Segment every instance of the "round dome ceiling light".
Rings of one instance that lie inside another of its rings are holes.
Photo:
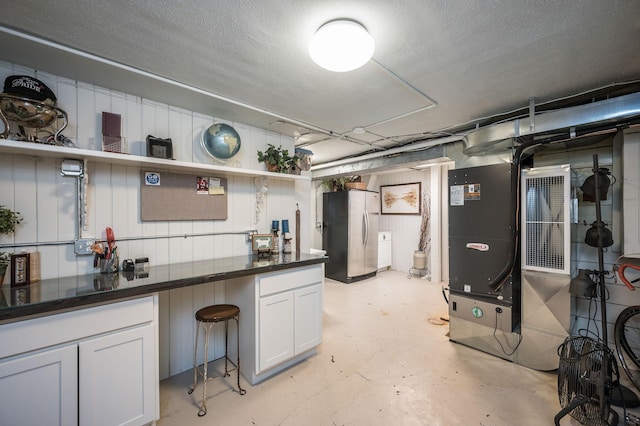
[[[357,69],[367,63],[373,55],[374,49],[374,40],[363,26],[355,21],[344,19],[330,21],[321,26],[312,38],[309,47],[309,53],[312,59],[320,66],[328,70],[336,72],[345,72]]]

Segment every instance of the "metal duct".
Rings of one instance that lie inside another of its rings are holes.
[[[640,115],[640,93],[631,94],[583,105],[547,112],[486,127],[470,132],[464,139],[464,155],[477,155],[485,152],[507,139],[517,138],[523,136],[549,133],[563,130],[573,132],[575,127],[608,123],[615,124],[620,121]]]

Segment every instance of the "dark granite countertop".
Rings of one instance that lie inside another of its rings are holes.
[[[0,287],[0,322],[12,322],[28,316],[50,314],[56,311],[72,309],[88,305],[112,301],[183,287],[310,265],[329,262],[329,258],[322,255],[299,253],[288,255],[273,256],[269,259],[259,259],[255,256],[242,256],[155,266],[148,267],[148,275],[122,271],[111,274],[91,274],[43,280],[24,287],[11,287],[7,282]]]

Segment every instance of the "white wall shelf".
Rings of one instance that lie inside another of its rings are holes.
[[[188,162],[140,156],[57,146],[37,143],[0,139],[0,153],[40,157],[48,157],[70,159],[81,159],[98,163],[123,165],[128,166],[136,166],[150,171],[165,170],[189,172],[212,172],[217,175],[232,176],[246,176],[253,177],[262,176],[274,179],[297,181],[295,180],[310,181],[310,176],[286,174],[224,166]]]

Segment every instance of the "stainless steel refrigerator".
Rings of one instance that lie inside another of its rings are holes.
[[[370,191],[351,190],[323,193],[323,250],[326,250],[329,261],[325,266],[325,277],[348,283],[375,276],[377,271],[378,257],[378,226],[380,206],[379,193]]]

